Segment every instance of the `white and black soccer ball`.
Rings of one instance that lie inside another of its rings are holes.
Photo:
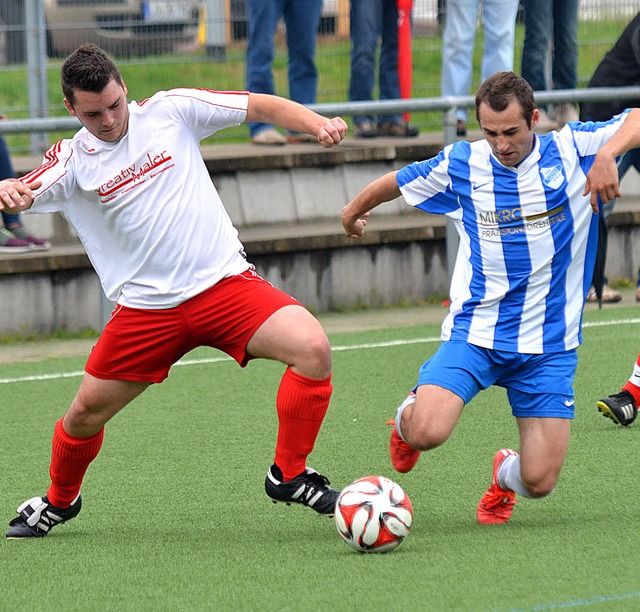
[[[409,533],[413,518],[413,513],[411,501],[402,488],[395,482],[385,477],[377,476],[369,476],[358,479],[342,490],[336,504],[335,519],[338,532],[344,541],[357,551],[365,553],[381,553],[390,551],[399,546]]]

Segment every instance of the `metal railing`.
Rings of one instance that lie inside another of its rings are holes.
[[[362,114],[379,114],[434,111],[443,111],[443,129],[444,143],[448,144],[456,140],[455,127],[456,120],[455,115],[458,108],[475,108],[475,96],[419,98],[377,101],[324,103],[309,105],[315,111],[326,116],[342,115],[347,116]],[[640,85],[630,87],[612,87],[546,91],[536,92],[535,99],[538,104],[549,104],[609,101],[640,98]],[[81,125],[77,118],[70,116],[21,119],[10,119],[0,122],[0,134],[35,133],[78,129]]]

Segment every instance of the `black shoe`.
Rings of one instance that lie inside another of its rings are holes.
[[[419,136],[419,129],[403,120],[398,121],[390,121],[382,122],[379,124],[377,132],[379,136],[388,137],[408,137],[410,138]]]
[[[467,131],[466,122],[463,120],[457,120],[456,127],[456,133],[458,137],[464,137],[467,135]]]
[[[20,516],[13,519],[10,523],[10,527],[6,534],[7,539],[37,538],[46,536],[52,528],[77,516],[81,510],[82,502],[81,495],[67,508],[59,508],[50,504],[46,497],[33,497],[23,503],[17,510]]]
[[[292,503],[299,503],[309,507],[322,515],[333,516],[335,512],[335,506],[340,492],[328,486],[330,484],[328,479],[314,470],[307,467],[305,471],[289,482],[282,482],[282,473],[274,463],[268,471],[265,481],[265,490],[267,495],[274,503],[285,502],[288,506]]]
[[[606,417],[611,419],[617,424],[624,426],[628,426],[636,419],[638,411],[635,405],[635,400],[629,391],[623,390],[619,393],[597,401],[598,410]]]

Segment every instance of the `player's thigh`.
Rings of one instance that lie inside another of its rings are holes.
[[[521,466],[523,480],[528,486],[539,487],[550,490],[555,486],[566,456],[569,445],[571,424],[571,418],[559,418],[549,417],[537,418],[517,418],[520,435],[520,444]]]
[[[331,350],[329,341],[319,321],[301,305],[288,305],[279,309],[263,322],[253,335],[247,345],[247,352],[253,356],[277,360],[290,365],[301,365],[306,363],[308,367],[319,370],[313,373],[305,372],[311,377],[324,378],[329,374],[331,366]]]

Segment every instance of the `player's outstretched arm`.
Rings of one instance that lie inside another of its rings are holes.
[[[594,163],[587,175],[583,195],[590,195],[590,203],[594,212],[598,212],[598,195],[604,204],[620,196],[619,181],[616,158],[630,150],[640,147],[640,109],[632,109],[618,131],[600,150],[596,155]]]
[[[343,140],[348,129],[346,122],[341,117],[328,118],[321,116],[305,106],[278,96],[263,94],[250,93],[246,119],[247,121],[273,124],[292,131],[307,133],[317,137],[319,143],[328,148],[336,145]]]
[[[34,191],[42,185],[42,181],[38,180],[28,183],[24,183],[16,179],[5,179],[0,182],[0,210],[5,210],[12,213],[21,212],[31,207],[36,196]]]
[[[395,199],[401,195],[400,189],[397,184],[396,176],[397,172],[394,171],[387,174],[369,184],[354,198],[343,208],[341,217],[344,230],[347,237],[362,237],[365,232],[365,228],[367,224],[367,219],[370,215],[370,211],[382,203]]]

